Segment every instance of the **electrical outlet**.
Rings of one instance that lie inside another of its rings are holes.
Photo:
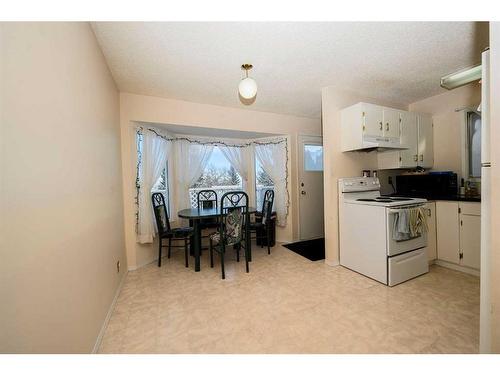
[[[117,273],[121,272],[120,271],[120,261],[117,261],[116,268],[117,266]]]
[[[391,184],[393,183],[392,176],[388,176],[388,183]]]

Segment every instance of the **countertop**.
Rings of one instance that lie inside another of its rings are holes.
[[[405,196],[415,198],[424,198],[430,201],[453,201],[476,202],[481,202],[481,197],[479,196],[470,196],[455,194],[457,195],[449,195],[443,196],[429,195],[425,196],[421,195],[408,195],[394,194],[390,194],[393,196]]]

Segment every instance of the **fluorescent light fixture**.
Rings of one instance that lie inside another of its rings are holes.
[[[477,65],[477,66],[466,68],[457,72],[453,73],[441,78],[441,87],[450,90],[458,87],[463,86],[471,82],[476,81],[481,79],[482,70],[481,65]]]

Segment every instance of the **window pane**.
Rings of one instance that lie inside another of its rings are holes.
[[[304,171],[323,171],[323,146],[319,145],[309,145],[305,144],[304,147]]]
[[[229,191],[240,190],[242,189],[242,180],[240,176],[225,157],[218,147],[215,147],[208,161],[206,169],[197,181],[189,188],[191,206],[196,209],[197,205],[197,195],[199,190],[211,189],[216,191],[219,201],[223,194]]]
[[[257,157],[256,159],[256,206],[257,210],[261,210],[265,193],[265,191],[270,189],[274,191],[274,184],[272,180],[268,174],[263,169],[261,164]]]
[[[469,177],[481,177],[481,116],[474,112],[470,112],[468,115],[468,134],[469,166]]]

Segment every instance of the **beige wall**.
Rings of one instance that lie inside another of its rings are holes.
[[[125,231],[129,268],[133,269],[153,261],[157,257],[156,244],[141,245],[136,243],[135,222],[136,207],[134,202],[135,194],[136,156],[134,128],[137,122],[148,122],[164,124],[213,128],[265,133],[284,134],[288,135],[290,142],[289,159],[291,204],[287,227],[277,230],[278,241],[291,241],[298,231],[297,155],[297,138],[298,134],[313,135],[321,135],[321,125],[319,119],[312,119],[211,105],[201,104],[183,101],[125,93],[120,93],[120,114],[122,149],[122,165],[125,217]]]
[[[461,131],[463,124],[463,119],[464,113],[455,111],[457,109],[461,109],[467,107],[476,109],[481,100],[481,88],[479,83],[474,83],[413,103],[409,105],[409,110],[412,111],[431,114],[433,118],[434,128],[434,170],[438,170],[445,171],[450,170],[455,172],[461,177],[462,163],[461,145],[462,141]]]
[[[326,264],[337,265],[339,260],[338,231],[338,178],[360,176],[363,169],[375,170],[377,166],[377,157],[375,152],[351,152],[341,153],[340,148],[340,110],[353,104],[363,101],[376,104],[389,106],[395,108],[399,108],[390,103],[380,101],[375,98],[368,98],[344,91],[339,91],[332,87],[322,89],[322,111],[324,155],[324,174],[325,228]]]
[[[492,351],[495,353],[500,353],[500,230],[500,187],[500,90],[500,22],[492,22],[490,25],[490,69],[491,78],[490,87],[490,112],[491,134],[491,193],[491,226],[492,230],[491,259],[491,292],[492,314]]]
[[[1,232],[0,237],[0,352],[73,352],[89,353],[92,349],[126,267],[124,245],[119,122],[119,100],[118,93],[90,26],[86,23],[2,23],[0,27],[1,63],[0,80],[1,98],[0,177]],[[123,271],[117,275],[116,261],[121,261]]]

